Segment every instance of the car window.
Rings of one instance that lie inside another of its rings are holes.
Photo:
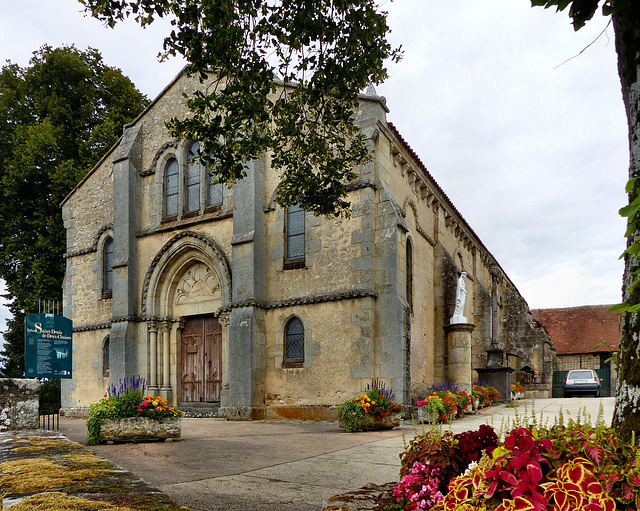
[[[591,379],[595,376],[594,375],[591,370],[586,370],[582,371],[570,371],[570,372],[568,376],[569,379]]]

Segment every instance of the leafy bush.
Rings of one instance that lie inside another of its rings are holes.
[[[416,436],[401,455],[401,478],[393,493],[397,505],[394,509],[413,510],[422,510],[429,509],[440,501],[447,494],[449,482],[471,463],[479,460],[484,452],[490,452],[497,443],[497,435],[491,426],[483,425],[476,431],[470,431],[454,435],[449,431],[441,435],[435,431]]]
[[[153,419],[158,419],[183,416],[183,412],[175,408],[168,406],[168,402],[161,397],[151,395],[143,396],[145,385],[144,378],[135,376],[122,381],[117,389],[112,383],[108,389],[108,395],[98,402],[91,404],[89,417],[86,422],[87,430],[86,445],[93,445],[99,442],[100,427],[105,419],[113,419],[133,417],[147,417]]]
[[[429,508],[434,511],[453,511],[459,509],[493,511],[576,511],[580,510],[595,511],[636,510],[640,501],[640,454],[636,444],[625,442],[612,430],[600,422],[594,426],[572,422],[567,426],[557,424],[547,429],[534,424],[515,428],[508,432],[503,443],[492,447],[495,433],[489,430],[463,433],[449,439],[414,442],[405,453],[407,462],[431,460],[435,469],[442,462],[445,471],[457,465],[459,473],[449,480],[446,490],[438,489],[445,497]],[[433,447],[444,441],[448,442],[449,448],[444,450],[450,459],[442,460]],[[462,454],[461,448],[475,443],[477,445],[469,450],[475,454]],[[427,509],[412,506],[405,491],[407,509]],[[407,473],[414,473],[403,464],[402,477]],[[478,451],[484,454],[476,462],[473,458]],[[425,474],[425,485],[430,484],[432,477]],[[420,445],[423,456],[419,455],[416,445]],[[413,487],[417,488],[420,481],[413,481]],[[435,496],[437,492],[431,491],[430,496]]]

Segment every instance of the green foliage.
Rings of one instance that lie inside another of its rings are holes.
[[[361,430],[363,420],[365,415],[363,407],[360,406],[359,402],[349,400],[340,404],[337,409],[339,417],[344,424],[346,432],[356,432]]]
[[[0,215],[0,276],[6,283],[9,308],[14,317],[9,322],[2,356],[4,363],[3,375],[15,377],[23,376],[24,314],[37,312],[38,299],[60,299],[64,269],[65,233],[62,221],[60,203],[87,172],[119,138],[123,124],[133,119],[148,102],[119,70],[105,66],[97,50],[78,51],[74,46],[54,49],[44,45],[34,55],[26,69],[8,62],[0,71]]]
[[[392,49],[387,40],[386,13],[379,10],[374,0],[320,0],[312,1],[230,0],[223,2],[206,2],[182,0],[81,0],[92,15],[110,25],[132,15],[143,27],[162,17],[170,17],[173,29],[164,40],[165,56],[180,54],[188,60],[188,73],[197,73],[208,87],[189,98],[188,104],[193,114],[186,119],[172,119],[169,125],[174,135],[195,139],[201,142],[200,158],[207,163],[218,181],[231,184],[245,175],[245,162],[265,153],[272,153],[271,165],[282,173],[276,199],[282,205],[298,204],[306,210],[323,215],[337,215],[348,211],[345,185],[357,176],[355,168],[370,159],[364,137],[354,123],[353,112],[358,104],[358,94],[369,84],[379,84],[386,78],[385,59],[396,61],[400,59],[400,49]]]
[[[116,412],[117,403],[115,399],[105,398],[98,402],[90,405],[90,415],[86,422],[87,432],[86,445],[94,445],[99,443],[99,437],[100,427],[104,419],[117,418],[117,410]]]

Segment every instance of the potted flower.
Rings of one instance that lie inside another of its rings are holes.
[[[511,384],[511,388],[512,398],[515,399],[521,399],[524,397],[524,393],[525,389],[523,384],[519,383],[513,383],[515,384]]]
[[[340,404],[338,408],[339,426],[347,432],[366,431],[380,429],[389,429],[399,426],[404,406],[392,401],[395,397],[391,389],[387,389],[382,381],[374,379],[367,387],[364,393]]]
[[[417,402],[418,412],[418,418],[420,422],[434,424],[440,422],[446,414],[447,411],[443,402],[436,392],[432,392],[434,393]]]
[[[168,405],[167,401],[160,396],[144,395],[145,382],[144,378],[133,376],[120,383],[119,389],[111,383],[104,398],[90,406],[90,414],[87,420],[87,446],[105,441],[149,440],[154,439],[170,439],[179,438],[181,434],[181,423],[180,418],[184,413]]]

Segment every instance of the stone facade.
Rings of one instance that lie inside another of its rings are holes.
[[[200,86],[197,79],[179,75],[140,117],[127,127],[118,146],[111,150],[66,199],[62,211],[67,231],[67,268],[64,291],[65,314],[74,320],[74,379],[63,383],[63,408],[79,409],[103,397],[107,384],[137,373],[145,376],[152,390],[175,404],[191,401],[219,402],[221,414],[233,418],[255,418],[277,415],[323,416],[319,408],[330,408],[365,388],[372,377],[382,378],[406,404],[423,395],[431,386],[447,382],[467,385],[478,376],[471,368],[484,364],[491,342],[492,314],[500,314],[498,340],[527,363],[544,356],[545,333],[533,328],[525,300],[393,125],[387,122],[386,102],[379,96],[362,96],[356,119],[368,141],[374,159],[358,169],[358,178],[349,186],[350,218],[320,218],[308,213],[295,214],[276,205],[273,199],[278,182],[268,154],[247,164],[247,177],[229,189],[214,190],[201,180],[199,189],[188,188],[195,171],[188,155],[191,141],[171,139],[164,121],[188,113],[182,94]],[[445,329],[454,308],[456,282],[461,271],[468,273],[464,315],[468,320],[465,354],[469,375],[464,382],[451,380],[463,361],[451,350]],[[497,269],[499,311],[491,308],[492,268]],[[178,201],[178,214],[168,214],[171,201]],[[175,198],[170,178],[174,170],[178,184]],[[113,240],[112,260],[104,255]],[[191,212],[188,201],[201,199]],[[298,252],[291,256],[295,242]]]

